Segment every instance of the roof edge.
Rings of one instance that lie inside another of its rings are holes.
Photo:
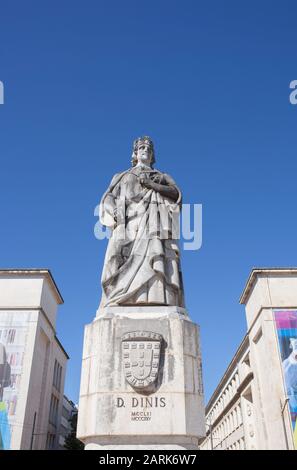
[[[59,346],[61,350],[64,354],[67,360],[71,359],[70,358],[68,354],[58,338],[56,334],[55,337],[54,335],[55,340]]]
[[[252,290],[256,282],[257,278],[260,274],[282,274],[280,273],[287,274],[297,274],[297,267],[261,267],[263,268],[258,267],[254,267],[251,271],[245,286],[238,302],[245,305]]]
[[[3,275],[7,274],[12,275],[32,275],[37,274],[46,277],[55,293],[55,294],[57,298],[59,306],[60,305],[64,303],[64,300],[60,292],[52,274],[50,270],[46,268],[42,268],[14,269],[8,268],[2,269],[1,267],[0,272],[0,278],[2,274]]]

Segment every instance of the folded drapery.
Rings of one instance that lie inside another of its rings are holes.
[[[115,176],[101,201],[100,208],[100,219],[102,224],[108,226],[112,229],[112,235],[107,249],[102,277],[103,294],[102,299],[102,306],[134,304],[174,305],[184,307],[184,299],[178,246],[179,228],[179,208],[181,195],[176,203],[152,189],[143,188],[139,182],[140,171],[137,168]],[[166,175],[154,170],[152,176],[159,174],[163,184],[175,184],[171,178]]]

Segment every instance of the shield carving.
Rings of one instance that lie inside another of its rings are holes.
[[[133,388],[144,389],[152,384],[157,378],[159,370],[160,356],[162,339],[162,335],[156,333],[145,331],[137,331],[133,332],[127,333],[122,337],[122,350],[123,366],[126,380]]]

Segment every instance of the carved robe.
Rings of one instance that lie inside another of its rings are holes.
[[[179,208],[181,201],[181,194],[172,178],[168,175],[153,169],[148,170],[141,166],[137,166],[114,176],[108,189],[102,198],[100,205],[100,223],[112,229],[112,235],[108,243],[102,276],[102,306],[123,305],[163,305],[184,306],[184,300],[178,243],[176,235]],[[145,172],[154,181],[160,184],[170,185],[175,187],[179,195],[178,201],[174,202],[153,189],[145,188],[140,182],[140,178]],[[114,211],[117,207],[116,217]]]

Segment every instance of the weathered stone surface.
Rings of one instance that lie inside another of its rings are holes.
[[[108,243],[102,275],[102,294],[101,305],[105,307],[121,305],[173,305],[184,306],[184,298],[178,242],[179,238],[179,212],[182,198],[181,193],[172,177],[154,168],[155,159],[153,141],[147,136],[135,140],[133,146],[132,167],[125,171],[114,176],[100,203],[100,220],[103,225],[110,228],[112,235]]]
[[[203,395],[201,375],[201,359],[199,349],[199,330],[197,325],[190,321],[184,310],[172,307],[109,307],[105,312],[100,311],[92,324],[86,326],[85,333],[78,426],[78,437],[85,442],[87,448],[134,448],[196,448],[198,437],[204,436],[204,422]],[[136,390],[127,382],[123,368],[122,339],[125,334],[139,330],[152,332],[162,335],[163,341],[157,378],[152,390],[147,391]]]

